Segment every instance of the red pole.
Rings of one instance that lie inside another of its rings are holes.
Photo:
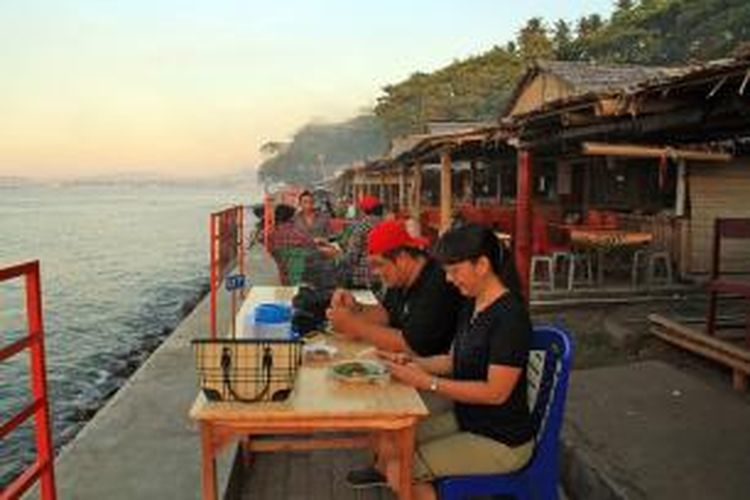
[[[530,273],[531,251],[531,221],[532,217],[531,196],[531,186],[532,174],[531,155],[528,150],[518,150],[516,210],[515,253],[515,261],[521,285],[522,293],[528,303],[530,297]]]
[[[210,238],[210,326],[211,338],[216,338],[217,318],[216,320],[217,294],[217,283],[216,242],[215,217],[212,213],[210,216],[209,232]]]
[[[245,256],[244,248],[244,206],[238,206],[239,216],[239,243],[238,241],[239,249],[239,268],[240,274],[245,275],[245,264],[244,260]],[[243,299],[245,295],[245,288],[243,287],[240,294]]]
[[[267,193],[264,202],[264,245],[267,251],[268,249],[269,237],[271,229],[273,226],[273,206],[271,196]]]
[[[42,499],[47,500],[54,500],[56,497],[53,466],[54,452],[52,444],[48,405],[43,332],[43,327],[39,262],[35,261],[30,271],[26,276],[26,302],[29,325],[32,377],[32,393],[35,401],[43,402],[35,413],[35,436],[39,462]]]

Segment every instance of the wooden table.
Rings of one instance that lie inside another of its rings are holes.
[[[250,450],[261,451],[367,446],[370,442],[368,435],[384,432],[394,433],[399,449],[400,468],[399,499],[411,499],[415,429],[419,419],[427,416],[428,412],[415,389],[394,381],[383,384],[358,385],[341,383],[330,378],[327,371],[329,363],[304,364],[300,367],[294,390],[286,401],[248,404],[232,402],[209,402],[199,393],[189,415],[199,423],[202,443],[202,485],[203,499],[216,500],[216,474],[215,457],[222,447],[240,438],[249,437]],[[236,319],[241,322],[245,312],[262,302],[291,300],[295,287],[252,287]],[[355,432],[365,434],[354,438],[326,438],[262,440],[253,441],[252,436],[283,434],[310,434],[337,431]],[[365,344],[332,337],[327,341],[340,349],[336,360],[353,357],[369,347]]]
[[[596,254],[597,258],[597,282],[601,285],[604,280],[604,266],[605,254],[615,249],[630,248],[634,248],[646,245],[651,242],[653,237],[651,233],[631,231],[616,229],[605,229],[569,226],[564,227],[569,232],[571,245],[575,247],[593,250]]]

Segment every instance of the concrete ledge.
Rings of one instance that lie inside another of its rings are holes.
[[[745,499],[750,488],[750,477],[746,473],[750,468],[750,434],[747,429],[750,418],[750,402],[745,396],[708,385],[699,379],[661,362],[650,361],[635,364],[574,372],[571,379],[563,438],[563,484],[571,498],[634,499],[648,498],[671,499]]]
[[[194,366],[194,357],[190,341],[194,338],[207,335],[209,322],[209,301],[207,296],[95,416],[59,455],[55,464],[58,497],[64,499],[88,500],[149,499],[199,499],[201,495],[200,475],[201,453],[197,426],[187,415],[197,393],[197,383]],[[256,284],[275,284],[277,280],[274,263],[266,256],[257,251],[248,256],[251,281]],[[235,457],[234,447],[227,447],[227,451],[217,461],[220,495],[226,490]],[[219,324],[229,324],[229,310],[224,306],[219,313]]]

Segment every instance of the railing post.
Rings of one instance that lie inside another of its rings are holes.
[[[49,402],[47,390],[40,275],[38,261],[34,261],[0,270],[0,281],[25,277],[25,297],[27,324],[27,336],[6,346],[0,345],[0,362],[26,349],[30,350],[30,382],[33,401],[7,421],[0,419],[0,440],[17,428],[33,416],[34,421],[36,452],[36,461],[0,491],[0,500],[20,498],[33,484],[36,479],[40,481],[41,500],[56,500],[54,470],[54,452],[51,435],[52,430],[49,413]]]
[[[217,322],[216,313],[217,315],[217,295],[218,291],[217,280],[217,264],[216,218],[215,214],[211,214],[209,226],[210,252],[210,330],[211,338],[216,338]]]
[[[45,355],[44,343],[39,262],[35,261],[26,278],[26,303],[29,326],[32,375],[32,393],[35,401],[43,402],[35,413],[35,438],[40,464],[43,464],[40,477],[42,498],[51,500],[56,498],[53,467],[54,453],[51,438],[51,429],[48,410]]]

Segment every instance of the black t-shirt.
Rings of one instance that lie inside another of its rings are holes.
[[[527,443],[533,434],[527,400],[527,390],[526,367],[530,345],[531,325],[529,317],[522,302],[512,293],[506,293],[473,318],[474,303],[468,303],[461,311],[453,347],[453,377],[458,380],[487,380],[489,365],[503,365],[523,368],[522,374],[508,399],[501,405],[470,404],[457,402],[454,407],[457,420],[462,430],[486,436],[512,447]]]
[[[446,281],[444,271],[436,261],[429,259],[413,284],[408,288],[391,288],[386,291],[383,301],[383,306],[388,312],[390,326],[401,330],[408,347],[421,356],[429,356],[448,352],[455,333],[458,312],[465,301],[456,288]]]

